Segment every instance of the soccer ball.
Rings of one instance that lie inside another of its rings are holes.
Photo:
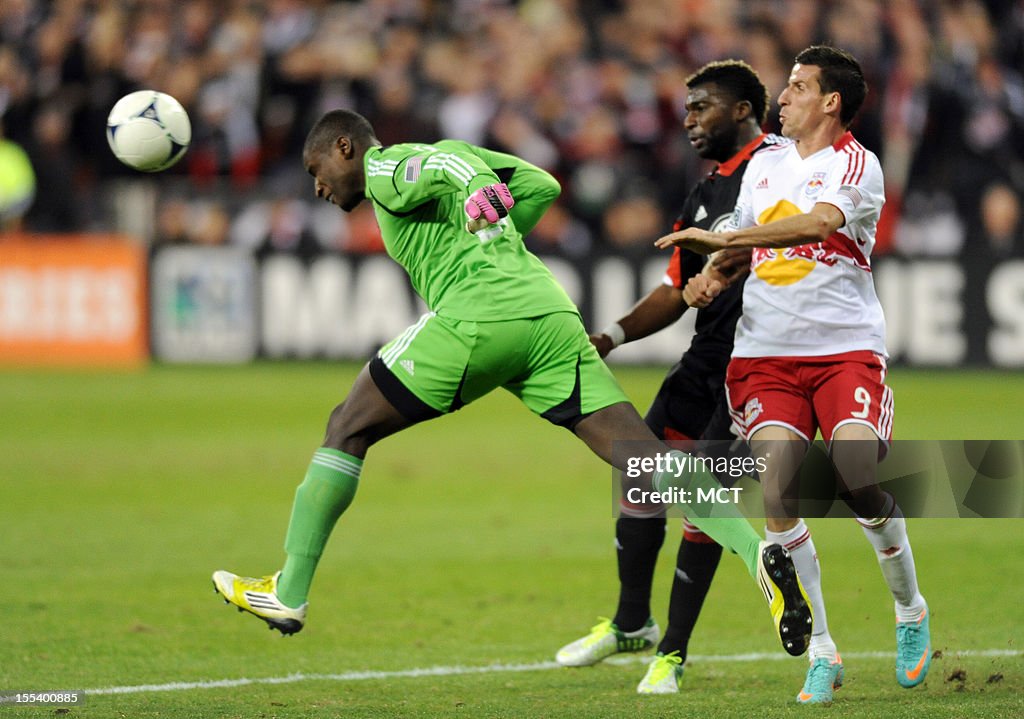
[[[125,165],[144,172],[158,172],[173,166],[187,151],[191,138],[191,126],[187,113],[178,101],[169,95],[154,90],[143,90],[131,93],[121,98],[110,111],[107,122],[107,139],[113,154]]]

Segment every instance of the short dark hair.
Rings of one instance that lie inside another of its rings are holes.
[[[810,46],[798,54],[794,62],[803,65],[813,65],[820,69],[820,85],[823,93],[839,92],[841,100],[840,121],[844,127],[848,127],[862,105],[867,93],[867,84],[860,64],[850,53],[834,47],[823,45]]]
[[[314,125],[307,136],[304,146],[304,154],[323,151],[340,136],[348,136],[357,144],[364,145],[376,143],[376,137],[372,126],[366,118],[352,110],[338,109],[325,113]]]
[[[770,97],[767,89],[754,69],[748,64],[740,60],[725,60],[708,63],[687,78],[684,82],[689,89],[707,83],[714,83],[727,92],[737,101],[748,101],[751,105],[753,115],[760,126],[766,121]]]

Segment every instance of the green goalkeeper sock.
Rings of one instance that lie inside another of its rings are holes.
[[[363,460],[337,450],[321,447],[314,454],[304,479],[297,489],[285,542],[286,561],[278,581],[277,598],[288,607],[299,607],[306,601],[316,568],[330,534],[338,519],[351,503],[357,488]]]
[[[734,552],[744,561],[751,576],[756,578],[759,555],[758,548],[762,540],[734,503],[728,502],[710,504],[679,501],[678,505],[683,508],[687,519],[723,547]],[[690,456],[677,450],[670,453],[678,461],[669,466],[680,466],[687,467],[678,476],[670,470],[654,474],[653,481],[656,491],[663,492],[671,487],[684,491],[686,497],[695,498],[702,489],[705,493],[721,488],[721,483],[699,462],[692,462]]]
[[[723,547],[732,551],[739,555],[744,562],[751,576],[756,578],[759,555],[758,549],[762,539],[753,529],[745,517],[739,516],[734,518],[712,517],[701,518],[687,514],[687,520],[698,527],[701,531],[709,536]]]

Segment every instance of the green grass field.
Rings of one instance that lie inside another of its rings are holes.
[[[288,640],[224,606],[211,591],[209,574],[218,567],[255,575],[278,569],[291,499],[331,409],[350,386],[356,367],[313,363],[221,368],[157,367],[136,373],[0,371],[0,547],[5,594],[0,631],[0,690],[100,689],[73,709],[0,707],[5,716],[134,717],[521,717],[804,716],[821,710],[793,704],[807,665],[778,650],[763,601],[738,559],[725,557],[692,643],[682,694],[674,697],[637,697],[644,664],[635,659],[575,671],[553,667],[553,652],[614,610],[616,585],[612,544],[611,473],[566,432],[537,419],[503,392],[386,441],[371,452],[356,502],[337,527],[314,585],[310,624]],[[891,603],[872,553],[853,521],[811,520],[822,561],[831,628],[844,656],[848,679],[828,713],[845,717],[1018,717],[1024,714],[1024,520],[910,520],[910,530],[924,591],[932,607],[934,647],[941,651],[924,685],[908,692],[896,686],[892,665],[894,637]],[[998,373],[896,372],[891,377],[897,400],[896,436],[907,438],[1024,439],[1024,376]],[[654,612],[664,622],[678,520],[673,520],[657,574]],[[661,370],[619,369],[617,373],[639,405],[646,406],[662,375]]]

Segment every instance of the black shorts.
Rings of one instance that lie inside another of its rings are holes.
[[[703,359],[686,354],[668,372],[645,417],[645,422],[658,437],[664,440],[681,439],[697,440],[702,438],[726,440],[734,438],[730,432],[731,420],[729,416],[724,387],[725,368],[721,362],[710,363]]]
[[[749,449],[744,441],[731,431],[732,423],[724,385],[724,368],[721,362],[709,363],[698,357],[685,356],[670,370],[645,417],[645,422],[657,436],[664,440],[691,440],[676,448],[704,456],[730,458],[749,456]],[[724,474],[717,477],[724,486],[732,486],[736,479]]]

